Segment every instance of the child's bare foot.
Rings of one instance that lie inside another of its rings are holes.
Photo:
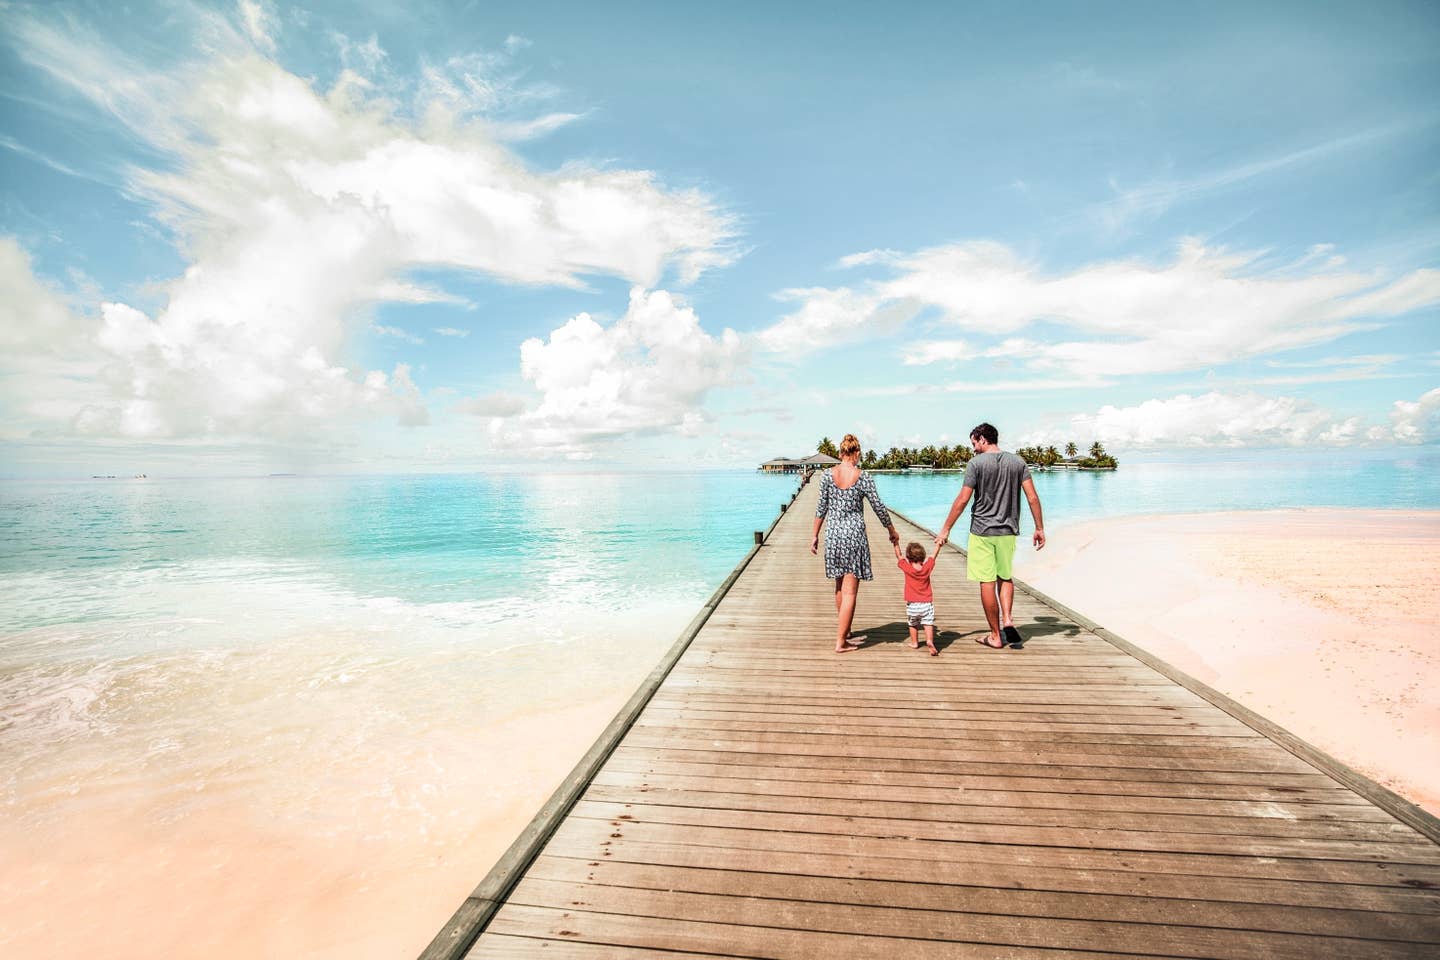
[[[859,649],[859,644],[850,643],[848,639],[845,643],[835,648],[835,653],[845,653],[852,652]]]
[[[912,639],[908,642],[908,646],[912,649],[918,649],[918,639]]]
[[[933,657],[938,656],[939,650],[932,644],[928,644],[929,655]]]

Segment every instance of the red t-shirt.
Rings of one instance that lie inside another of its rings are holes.
[[[933,602],[933,596],[930,577],[935,561],[935,555],[926,559],[918,571],[909,560],[903,558],[897,561],[897,565],[905,576],[904,598],[906,602]]]

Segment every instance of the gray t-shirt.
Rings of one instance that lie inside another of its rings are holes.
[[[971,511],[971,533],[983,536],[1017,535],[1019,531],[1020,503],[1023,482],[1030,477],[1028,466],[1022,458],[1011,452],[993,451],[975,456],[968,464],[963,483],[974,490]]]

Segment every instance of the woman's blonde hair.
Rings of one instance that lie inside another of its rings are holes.
[[[860,453],[861,449],[860,441],[852,434],[846,434],[843,439],[839,447],[839,453],[842,458]]]

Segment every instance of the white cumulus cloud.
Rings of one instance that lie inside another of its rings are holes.
[[[1428,391],[1415,401],[1395,401],[1390,415],[1392,435],[1399,442],[1409,444],[1425,443],[1440,440],[1440,387]]]
[[[1364,417],[1338,415],[1309,400],[1288,396],[1270,396],[1251,391],[1229,393],[1218,391],[1153,399],[1131,406],[1105,405],[1097,411],[1072,415],[1065,426],[1038,430],[1025,435],[1019,444],[1058,444],[1074,438],[1097,439],[1117,449],[1188,447],[1279,447],[1298,446],[1341,447],[1362,444],[1415,444],[1440,440],[1440,388],[1433,389],[1414,401],[1395,401],[1387,423],[1368,422]]]
[[[646,291],[639,287],[632,289],[626,314],[608,328],[586,313],[577,314],[545,338],[529,338],[521,347],[521,375],[540,393],[538,404],[521,414],[493,421],[493,436],[505,446],[583,455],[594,441],[625,434],[668,432],[693,434],[704,425],[703,399],[711,389],[734,382],[744,362],[744,349],[739,336],[728,328],[716,337],[705,332],[694,310],[666,290]]]

